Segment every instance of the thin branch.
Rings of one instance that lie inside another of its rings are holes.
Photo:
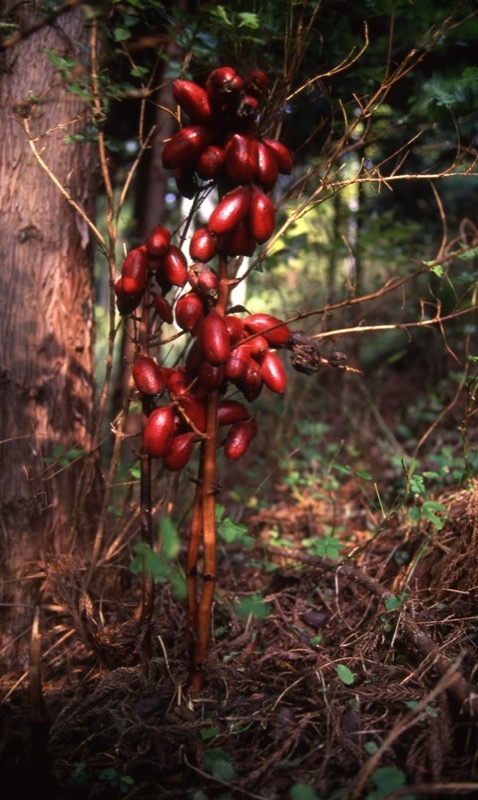
[[[5,50],[15,45],[45,27],[53,23],[64,13],[71,10],[82,2],[82,0],[65,0],[64,5],[38,20],[26,29],[20,30],[4,39],[0,39],[0,50]]]
[[[84,210],[72,197],[46,163],[41,156],[36,147],[35,140],[31,134],[28,118],[23,118],[22,123],[27,136],[27,140],[34,157],[53,183],[68,202],[82,218],[94,235],[98,242],[106,252],[107,251],[105,239],[101,233]]]

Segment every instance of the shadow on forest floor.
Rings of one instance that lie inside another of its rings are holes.
[[[43,686],[50,731],[37,722],[32,742],[27,685],[15,676],[4,676],[0,688],[11,696],[1,706],[2,797],[16,799],[42,793],[52,799],[136,798],[300,800],[478,797],[476,663],[476,604],[478,588],[478,484],[441,496],[448,518],[439,531],[425,518],[412,525],[402,510],[382,525],[366,517],[370,512],[349,483],[342,484],[339,497],[296,504],[282,492],[279,500],[246,519],[255,541],[251,549],[229,545],[222,550],[214,624],[214,640],[203,694],[192,701],[186,696],[187,666],[184,605],[174,598],[168,585],[161,587],[155,622],[155,653],[145,669],[138,662],[137,628],[125,611],[109,615],[103,630],[89,628],[86,614],[45,636],[44,650],[68,631],[70,636],[44,660]],[[340,564],[312,553],[302,545],[338,510],[344,520]],[[123,607],[138,605],[138,587],[134,579],[122,589]],[[71,564],[58,565],[57,590],[71,578]],[[252,598],[248,614],[236,615],[236,598]]]

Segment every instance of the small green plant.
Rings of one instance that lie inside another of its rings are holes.
[[[113,767],[108,767],[101,770],[99,774],[99,779],[108,783],[113,788],[119,791],[123,795],[127,794],[133,788],[135,781],[131,776],[126,775],[122,775]]]
[[[377,769],[372,775],[371,780],[375,787],[372,791],[367,794],[366,800],[384,800],[395,793],[403,791],[406,787],[406,778],[405,774],[401,769],[391,766],[387,766]],[[402,795],[402,800],[415,800],[415,795]]]
[[[251,616],[257,619],[262,619],[267,617],[270,612],[270,608],[269,604],[265,602],[259,593],[256,593],[237,601],[234,607],[235,612],[240,619],[246,620]]]
[[[355,675],[346,665],[342,664],[337,664],[335,667],[338,676],[341,681],[345,685],[349,686],[354,684],[355,680]]]
[[[186,595],[186,583],[182,572],[176,563],[180,547],[180,541],[177,529],[169,517],[164,517],[160,520],[157,552],[149,545],[142,541],[134,544],[133,548],[135,555],[130,564],[130,570],[135,574],[144,574],[151,577],[155,583],[162,583],[171,582],[175,596],[182,601]]]
[[[237,774],[230,756],[225,750],[219,748],[217,749],[206,749],[204,752],[204,766],[205,770],[215,777],[225,781],[230,781],[237,777]]]

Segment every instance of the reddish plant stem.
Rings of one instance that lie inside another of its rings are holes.
[[[151,458],[143,451],[144,431],[147,420],[147,400],[143,400],[141,419],[141,444],[140,463],[141,467],[140,484],[140,517],[141,537],[143,544],[147,545],[153,549],[154,543],[152,516],[151,483]],[[149,570],[144,562],[143,569],[143,590],[140,623],[144,631],[143,644],[143,656],[146,662],[151,656],[151,635],[150,637],[154,600],[154,579],[150,569]],[[150,296],[149,285],[144,294],[140,336],[140,350],[145,355],[149,355]]]
[[[201,446],[201,459],[198,474],[189,540],[188,546],[186,572],[187,578],[187,641],[189,645],[194,639],[197,626],[198,603],[197,586],[198,562],[200,545],[202,536],[203,513],[202,508],[202,485],[201,481],[203,453]]]
[[[214,596],[216,577],[216,553],[217,545],[215,512],[217,487],[217,410],[219,399],[219,391],[215,390],[208,395],[207,404],[206,438],[202,445],[202,455],[198,487],[201,493],[202,531],[204,563],[203,584],[199,604],[194,607],[197,618],[196,627],[196,642],[192,662],[189,684],[190,693],[194,694],[200,691],[203,683],[206,658],[209,646],[211,631],[211,612]],[[227,260],[221,257],[219,261],[219,283],[218,298],[215,309],[220,315],[225,316],[230,288],[228,278]]]

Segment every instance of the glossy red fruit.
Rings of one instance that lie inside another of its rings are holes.
[[[234,344],[240,340],[244,331],[244,321],[240,318],[234,315],[230,314],[225,316],[226,327],[228,331],[229,337],[231,344]]]
[[[264,313],[257,313],[249,316],[244,322],[245,329],[249,334],[258,333],[263,334],[271,347],[283,347],[288,344],[291,335],[288,327],[277,318],[271,315]]]
[[[205,316],[199,324],[196,333],[198,346],[204,358],[211,364],[215,366],[219,366],[226,363],[230,354],[230,344],[228,332],[224,318],[213,309]]]
[[[114,289],[116,297],[116,302],[118,310],[121,315],[126,315],[133,312],[141,302],[143,295],[143,291],[136,293],[128,293],[124,290],[122,277],[119,277],[114,285]]]
[[[224,446],[226,458],[231,461],[235,461],[242,457],[249,447],[251,442],[257,434],[258,427],[255,419],[252,418],[248,420],[239,422],[232,425],[227,435]]]
[[[186,358],[185,365],[186,372],[191,378],[196,377],[200,366],[204,359],[200,351],[196,341],[194,340],[188,350]]]
[[[265,336],[259,335],[251,339],[247,342],[247,346],[249,349],[252,356],[256,358],[265,354],[269,348],[269,344]]]
[[[216,254],[216,243],[215,238],[208,229],[207,226],[200,226],[193,234],[191,238],[189,250],[191,258],[195,261],[206,262],[210,261]]]
[[[152,457],[161,457],[165,455],[171,446],[175,430],[173,407],[171,404],[153,410],[148,419],[145,426],[143,438],[143,444],[145,452]]]
[[[247,400],[251,402],[258,398],[261,392],[263,384],[261,372],[261,369],[258,363],[251,357],[244,375],[235,383],[243,393]]]
[[[205,404],[201,399],[184,394],[177,397],[178,402],[181,409],[184,422],[189,425],[192,423],[192,426],[198,431],[203,433],[206,429],[206,408]]]
[[[269,85],[269,80],[266,74],[261,70],[257,69],[248,73],[244,81],[244,88],[246,92],[256,97],[261,98],[267,90]]]
[[[206,90],[210,98],[215,101],[219,101],[223,100],[233,93],[235,93],[241,89],[243,82],[240,77],[232,67],[221,67],[212,71],[209,75],[206,82]]]
[[[177,471],[183,469],[189,462],[192,456],[194,448],[194,442],[196,435],[194,432],[187,432],[174,437],[167,453],[164,458],[164,464],[166,468],[172,471]]]
[[[209,219],[207,227],[212,232],[218,234],[227,233],[237,226],[240,221],[245,218],[249,210],[250,202],[250,191],[249,187],[239,187],[226,195],[219,203],[213,211]]]
[[[212,391],[218,388],[222,385],[224,378],[224,370],[223,366],[214,366],[207,361],[202,360],[198,369],[197,374],[199,385],[204,389],[208,391]]]
[[[186,113],[190,118],[192,123],[197,123],[201,125],[209,125],[213,120],[213,115],[211,110],[209,97],[205,89],[193,82],[176,78],[172,85],[173,95],[177,103]]]
[[[160,367],[152,358],[140,354],[136,359],[132,368],[132,375],[136,387],[142,394],[152,396],[159,394],[164,390],[164,383]]]
[[[216,297],[219,285],[219,279],[216,272],[212,269],[203,269],[196,274],[196,286],[195,291],[203,297]]]
[[[241,98],[235,115],[240,119],[245,120],[254,120],[257,118],[259,111],[259,102],[255,96],[248,94],[244,94]]]
[[[148,266],[148,259],[145,245],[129,251],[123,263],[121,276],[122,278],[122,288],[125,293],[130,294],[137,294],[142,293],[145,287],[146,278]]]
[[[270,191],[275,185],[277,181],[279,172],[277,161],[273,152],[269,147],[262,142],[258,143],[258,161],[257,180],[263,187],[266,191]]]
[[[238,401],[228,399],[220,402],[218,406],[217,417],[218,425],[223,426],[233,424],[248,419],[250,415],[249,411],[243,404]]]
[[[230,257],[239,256],[244,256],[248,257],[252,256],[256,247],[256,242],[251,234],[247,220],[245,219],[239,222],[236,227],[232,229],[229,233],[223,234],[217,237],[217,249],[219,253]]]
[[[163,375],[167,389],[171,397],[175,397],[184,394],[190,390],[191,378],[187,375],[184,367],[172,368],[165,375],[166,371],[163,368]]]
[[[241,380],[246,374],[251,358],[251,352],[247,345],[240,345],[232,350],[229,358],[224,367],[224,378],[235,382]]]
[[[275,156],[280,174],[288,175],[291,173],[293,161],[292,160],[292,155],[286,146],[280,142],[274,140],[264,139],[264,144],[271,149]]]
[[[160,294],[156,292],[151,292],[154,307],[157,314],[161,320],[169,324],[173,323],[173,314],[171,306],[167,300]]]
[[[268,351],[262,357],[260,361],[261,374],[264,384],[272,391],[281,394],[285,391],[287,380],[284,366],[278,355],[274,352]]]
[[[268,240],[274,231],[275,219],[275,210],[272,202],[257,186],[252,186],[251,193],[251,200],[249,216],[249,225],[252,236],[258,244],[262,244]]]
[[[164,226],[158,225],[151,230],[146,242],[146,247],[148,254],[153,257],[161,257],[166,253],[170,245],[171,235],[170,231]]]
[[[204,149],[209,145],[214,134],[212,130],[200,125],[191,125],[183,128],[178,132],[168,141],[164,147],[162,155],[163,166],[168,169],[185,168],[193,165]]]
[[[181,287],[186,283],[187,278],[188,266],[186,257],[180,249],[174,245],[170,245],[166,253],[163,258],[162,273],[166,280],[173,285]]]
[[[175,307],[175,316],[177,325],[184,331],[193,331],[197,326],[204,316],[204,312],[202,300],[196,292],[192,291],[179,297]]]
[[[211,179],[217,176],[223,166],[225,158],[225,152],[223,148],[216,145],[210,145],[202,151],[196,163],[196,171],[201,178],[205,180]]]
[[[258,168],[258,143],[256,138],[252,136],[245,136],[236,132],[230,139],[225,149],[225,166],[228,177],[235,183],[240,184],[248,183],[254,180],[257,174]]]

